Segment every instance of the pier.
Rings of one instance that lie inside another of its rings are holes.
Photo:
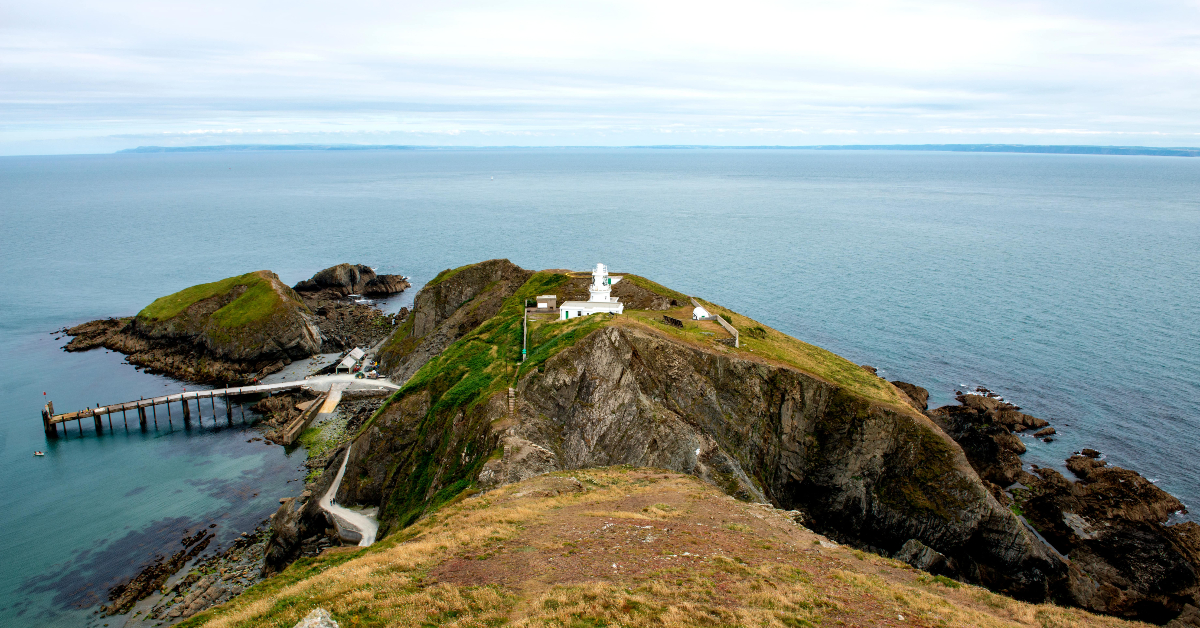
[[[58,424],[64,424],[64,436],[67,422],[77,421],[82,434],[82,421],[91,418],[98,434],[104,431],[104,419],[108,418],[108,427],[112,428],[112,414],[119,414],[127,427],[130,413],[136,417],[141,428],[145,429],[152,422],[156,427],[159,419],[157,412],[158,406],[165,406],[167,422],[173,422],[172,404],[178,404],[179,416],[186,425],[191,423],[193,411],[199,416],[201,400],[210,400],[214,416],[216,412],[215,399],[223,399],[227,418],[232,421],[233,406],[230,401],[231,397],[268,394],[312,386],[310,379],[286,382],[183,392],[87,409],[69,413],[55,414],[52,400],[42,408],[42,417],[46,436],[58,437]],[[190,404],[195,400],[195,410]]]
[[[226,417],[232,424],[234,403],[241,397],[265,395],[297,389],[309,389],[322,392],[321,396],[309,405],[301,415],[283,430],[285,444],[292,444],[297,438],[314,420],[332,413],[337,407],[344,391],[372,390],[390,392],[400,388],[386,379],[360,379],[348,374],[314,376],[292,381],[215,389],[190,391],[91,408],[69,413],[55,414],[52,401],[45,404],[41,412],[46,436],[54,439],[59,436],[58,425],[62,423],[65,437],[68,422],[76,421],[81,435],[83,422],[90,419],[94,424],[97,434],[103,433],[106,419],[111,430],[114,414],[128,427],[130,418],[135,418],[142,429],[157,425],[160,420],[166,420],[170,424],[181,418],[185,426],[190,425],[194,415],[198,423],[203,401],[209,399],[214,419],[217,414],[216,399],[222,399]],[[161,406],[165,410],[163,417],[157,414]]]

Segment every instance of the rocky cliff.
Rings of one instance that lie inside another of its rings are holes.
[[[946,406],[929,411],[929,415],[960,443],[967,457],[995,498],[1023,516],[1061,554],[1069,557],[1068,581],[1058,597],[1092,611],[1162,623],[1172,620],[1172,626],[1200,625],[1200,562],[1200,527],[1192,521],[1166,525],[1174,513],[1183,511],[1183,503],[1133,471],[1108,465],[1097,451],[1086,449],[1066,460],[1066,469],[1075,480],[1052,468],[1026,467],[1020,457],[1026,449],[1017,434],[1037,429],[1036,437],[1050,438],[1054,431],[1046,421],[1021,412],[1018,407],[997,398],[984,388],[974,394],[958,394],[958,406]],[[904,384],[918,398],[928,394],[920,387]]]
[[[676,330],[654,323],[662,314],[644,315],[630,308],[623,317],[599,316],[544,324],[530,333],[534,344],[527,363],[518,364],[523,298],[569,288],[571,276],[544,272],[531,276],[503,261],[492,261],[459,285],[449,283],[474,267],[464,267],[419,296],[409,333],[408,355],[397,352],[392,372],[416,374],[358,436],[338,500],[380,506],[382,535],[403,527],[471,485],[494,487],[550,471],[619,464],[664,468],[695,475],[738,497],[800,511],[811,526],[842,540],[890,554],[904,547],[928,548],[953,563],[959,576],[1026,599],[1042,600],[1066,579],[1067,566],[988,491],[958,445],[885,381],[840,358],[708,303],[743,330],[744,347],[732,350],[698,322]],[[484,311],[479,297],[504,281],[509,282]],[[646,305],[669,308],[673,297],[661,294]],[[413,350],[443,331],[447,332],[426,347],[430,360]],[[511,412],[507,387],[514,388]]]
[[[381,367],[393,381],[404,382],[433,357],[439,354],[457,340],[496,314],[505,300],[511,296],[528,280],[532,273],[517,266],[506,259],[496,259],[444,271],[423,287],[414,299],[414,306],[407,320],[393,334],[379,355]]]
[[[132,318],[94,321],[66,331],[75,338],[64,348],[69,351],[80,351],[102,346],[128,354],[129,362],[193,381],[238,381],[253,374],[271,371],[290,361],[317,353],[321,345],[321,335],[310,310],[295,292],[269,271],[257,271],[211,283],[194,286],[156,300]]]

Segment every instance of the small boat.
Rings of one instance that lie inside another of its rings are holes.
[[[44,453],[41,451],[35,451],[33,455],[36,456],[44,456]]]

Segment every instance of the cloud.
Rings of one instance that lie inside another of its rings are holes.
[[[1090,2],[972,2],[857,0],[842,2],[552,2],[342,2],[335,11],[326,3],[299,1],[287,6],[257,0],[161,3],[144,0],[61,0],[54,3],[8,3],[0,12],[0,153],[36,146],[105,145],[148,135],[216,139],[237,134],[257,138],[345,133],[352,135],[509,142],[516,136],[546,142],[649,144],[666,137],[705,143],[784,143],[804,134],[839,134],[866,144],[903,134],[906,141],[940,141],[970,134],[976,141],[1089,137],[1097,142],[1145,140],[1165,145],[1194,143],[1200,124],[1195,108],[1200,92],[1200,8],[1193,2],[1100,3]]]

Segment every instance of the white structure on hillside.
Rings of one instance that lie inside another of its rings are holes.
[[[592,281],[589,287],[590,296],[588,301],[567,301],[562,303],[560,307],[560,320],[600,313],[622,314],[624,305],[617,298],[611,296],[611,285],[620,281],[622,277],[609,277],[606,265],[599,263],[592,272]]]
[[[709,320],[713,318],[709,312],[701,306],[697,305],[693,311],[693,320]]]

